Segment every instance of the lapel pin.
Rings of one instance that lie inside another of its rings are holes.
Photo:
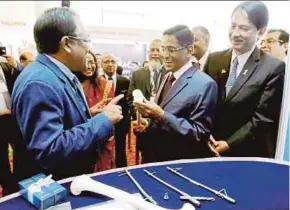
[[[221,72],[222,74],[226,73],[226,70],[224,68]]]
[[[245,77],[248,71],[247,68],[245,71],[244,69],[243,75],[245,75]]]

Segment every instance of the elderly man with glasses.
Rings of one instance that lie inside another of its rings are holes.
[[[53,174],[54,179],[59,179],[93,172],[94,162],[98,153],[99,144],[104,144],[113,134],[113,126],[122,119],[122,108],[116,104],[123,96],[116,97],[106,106],[101,109],[97,109],[100,105],[96,104],[96,110],[92,113],[90,113],[80,82],[72,72],[78,72],[86,70],[86,56],[89,50],[90,42],[89,37],[78,15],[74,12],[67,8],[53,8],[48,10],[38,18],[34,26],[34,37],[39,54],[35,61],[26,67],[16,82],[12,97],[12,110],[24,139],[23,144],[27,148],[25,158],[22,158],[28,162],[21,165],[25,165],[25,171],[22,178],[40,172],[48,174]]]

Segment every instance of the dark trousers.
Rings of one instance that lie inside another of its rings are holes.
[[[120,132],[116,131],[115,136],[115,158],[116,166],[117,168],[121,167],[125,167],[127,166],[126,149],[126,133],[122,132]]]
[[[16,180],[10,169],[8,154],[8,144],[14,141],[15,127],[11,115],[3,115],[1,116],[0,117],[0,185],[2,186],[3,190],[3,195],[7,195],[15,192],[18,191],[18,188]]]

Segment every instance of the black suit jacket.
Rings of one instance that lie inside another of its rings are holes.
[[[127,95],[130,82],[130,80],[122,76],[117,75],[117,80],[115,94],[117,96],[121,94],[124,94],[124,98],[119,101],[118,106],[119,104],[122,108],[123,119],[118,123],[115,126],[115,132],[119,134],[123,134],[125,135],[128,133],[130,120],[129,111],[129,107],[127,99]]]
[[[128,101],[131,115],[132,115],[134,119],[136,117],[135,114],[133,103],[133,98],[132,93],[135,89],[139,89],[147,100],[150,100],[151,93],[152,91],[152,87],[150,83],[150,71],[146,68],[141,68],[141,69],[134,72],[131,79],[130,84],[128,91]]]
[[[273,57],[267,55],[255,47],[253,52],[245,64],[234,85],[230,91],[227,97],[225,87],[229,74],[232,51],[231,49],[225,51],[213,53],[209,55],[207,62],[204,68],[204,72],[210,75],[216,82],[218,86],[218,95],[217,116],[214,124],[213,135],[216,140],[226,140],[231,148],[230,152],[223,154],[230,156],[274,157],[276,146],[280,111],[283,92],[285,63]]]

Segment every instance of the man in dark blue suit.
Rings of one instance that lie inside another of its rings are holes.
[[[80,20],[79,16],[68,8],[53,8],[48,10],[37,19],[34,28],[34,36],[39,54],[35,61],[28,66],[17,79],[12,96],[12,111],[20,128],[27,151],[27,155],[34,161],[26,164],[30,169],[31,173],[42,172],[47,173],[52,173],[55,179],[59,179],[72,176],[93,172],[93,167],[99,145],[106,142],[107,139],[113,135],[113,125],[122,119],[122,110],[120,106],[115,105],[123,96],[116,97],[106,106],[101,109],[94,107],[89,111],[82,88],[79,82],[71,71],[84,71],[86,67],[85,57],[89,49],[89,40],[88,35]]]
[[[164,77],[156,96],[155,101],[156,103],[145,100],[145,103],[136,102],[135,104],[138,111],[145,117],[151,118],[148,126],[145,130],[140,126],[136,126],[135,131],[143,132],[144,138],[148,142],[149,162],[158,161],[164,161],[178,159],[189,158],[208,157],[213,155],[207,147],[207,141],[209,137],[215,112],[217,97],[217,85],[209,76],[193,67],[190,59],[192,52],[192,45],[194,38],[193,34],[187,26],[179,25],[166,30],[163,34],[163,38],[162,47],[164,55],[164,61],[165,67],[168,72]]]

